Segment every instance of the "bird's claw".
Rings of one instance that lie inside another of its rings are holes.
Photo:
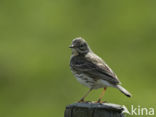
[[[77,102],[80,103],[84,102],[84,99],[82,99]]]
[[[101,99],[99,99],[95,102],[98,103],[102,103]]]
[[[99,99],[95,102],[98,103],[106,103],[108,101],[101,101],[101,99]]]

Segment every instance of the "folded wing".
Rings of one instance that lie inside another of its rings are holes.
[[[92,61],[85,58],[86,57],[76,56],[81,58],[77,58],[75,57],[72,59],[70,65],[71,63],[72,68],[76,70],[76,71],[80,71],[82,74],[82,71],[85,75],[86,74],[91,77],[97,79],[102,79],[107,81],[110,82],[110,83],[115,85],[120,83],[120,82],[115,74],[108,66],[108,65],[103,62],[102,64],[101,61],[99,65],[98,62],[97,58],[98,59],[97,57],[96,60],[92,60]],[[76,60],[76,61],[74,60],[75,58]]]

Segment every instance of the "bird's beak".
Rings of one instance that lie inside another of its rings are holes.
[[[74,45],[70,45],[69,48],[74,48]]]

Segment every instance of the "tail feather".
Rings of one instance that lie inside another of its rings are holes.
[[[133,96],[124,88],[120,85],[115,86],[124,94],[128,97],[129,97]]]

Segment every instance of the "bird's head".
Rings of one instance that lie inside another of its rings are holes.
[[[72,53],[75,54],[87,54],[90,50],[90,49],[87,43],[83,38],[79,37],[74,39],[73,38],[72,45],[68,47],[72,49]]]

